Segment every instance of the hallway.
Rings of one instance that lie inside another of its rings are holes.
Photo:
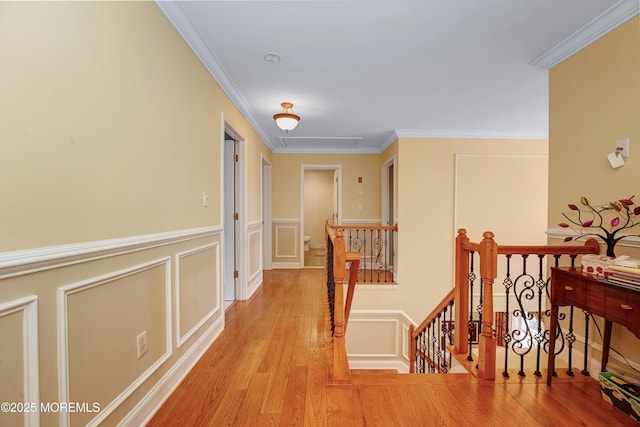
[[[498,380],[494,383],[484,383],[467,374],[415,375],[365,371],[353,373],[353,385],[343,386],[328,385],[331,350],[329,319],[324,284],[324,269],[312,269],[266,271],[264,284],[249,301],[237,301],[227,313],[225,330],[150,421],[149,426],[339,426],[509,426],[612,426],[634,425],[629,419],[602,400],[597,382],[581,376],[571,379],[560,377],[549,388],[538,378]]]

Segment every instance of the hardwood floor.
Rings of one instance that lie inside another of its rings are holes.
[[[266,271],[264,284],[249,301],[237,301],[227,312],[225,330],[150,421],[149,426],[381,426],[620,426],[637,424],[602,400],[597,382],[590,378],[579,376],[574,379],[557,378],[551,387],[546,386],[544,378],[512,378],[489,383],[479,381],[470,374],[415,375],[353,370],[353,384],[345,386],[328,385],[331,344],[323,269]]]

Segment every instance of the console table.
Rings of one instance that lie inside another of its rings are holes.
[[[609,282],[603,278],[582,272],[580,268],[568,267],[552,267],[551,272],[550,293],[551,311],[549,335],[547,385],[551,385],[555,362],[555,351],[556,331],[558,327],[558,306],[574,306],[604,318],[605,320],[601,369],[604,373],[608,360],[612,326],[613,322],[626,326],[631,331],[640,339],[640,287],[631,285],[620,285]]]

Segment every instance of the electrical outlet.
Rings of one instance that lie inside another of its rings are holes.
[[[142,357],[143,355],[147,353],[148,349],[147,333],[146,330],[145,330],[136,337],[137,351],[137,357],[138,359]]]
[[[209,205],[209,197],[207,192],[205,191],[203,191],[202,195],[202,199],[203,207],[208,207]]]
[[[627,138],[616,141],[616,150],[621,156],[625,158],[629,156],[629,139]]]

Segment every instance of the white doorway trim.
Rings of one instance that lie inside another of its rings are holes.
[[[336,224],[342,224],[342,165],[319,165],[301,164],[300,183],[300,222],[299,245],[301,256],[300,265],[304,268],[304,251],[302,250],[304,246],[304,222],[304,185],[305,171],[310,170],[327,170],[334,171],[334,173],[337,177],[337,182],[334,182],[334,191],[336,195]]]
[[[224,123],[224,133],[229,135],[237,142],[237,149],[236,154],[238,155],[235,189],[236,201],[235,201],[238,218],[236,222],[235,248],[235,263],[238,276],[236,280],[235,293],[235,299],[240,300],[244,300],[248,298],[247,247],[247,224],[246,175],[246,140],[236,131],[232,125],[225,120]],[[225,181],[223,185],[224,191],[233,191],[233,184]],[[221,162],[222,160],[221,170],[224,171],[224,157],[226,141],[222,145]],[[226,244],[222,244],[225,257],[234,255],[227,252]],[[223,206],[223,220],[226,227],[228,223],[228,218],[225,218],[224,213],[228,212]]]
[[[271,191],[272,181],[272,177],[271,162],[262,155],[262,222],[263,244],[262,264],[264,270],[272,270],[272,224],[271,199],[272,195]]]
[[[395,188],[390,187],[395,181],[396,177],[394,175],[393,180],[389,179],[391,169],[395,175],[395,155],[394,155],[382,164],[382,170],[381,175],[382,179],[381,186],[381,205],[382,211],[381,213],[382,225],[395,225],[397,220],[391,210],[392,208],[395,213],[395,192],[396,194]]]

